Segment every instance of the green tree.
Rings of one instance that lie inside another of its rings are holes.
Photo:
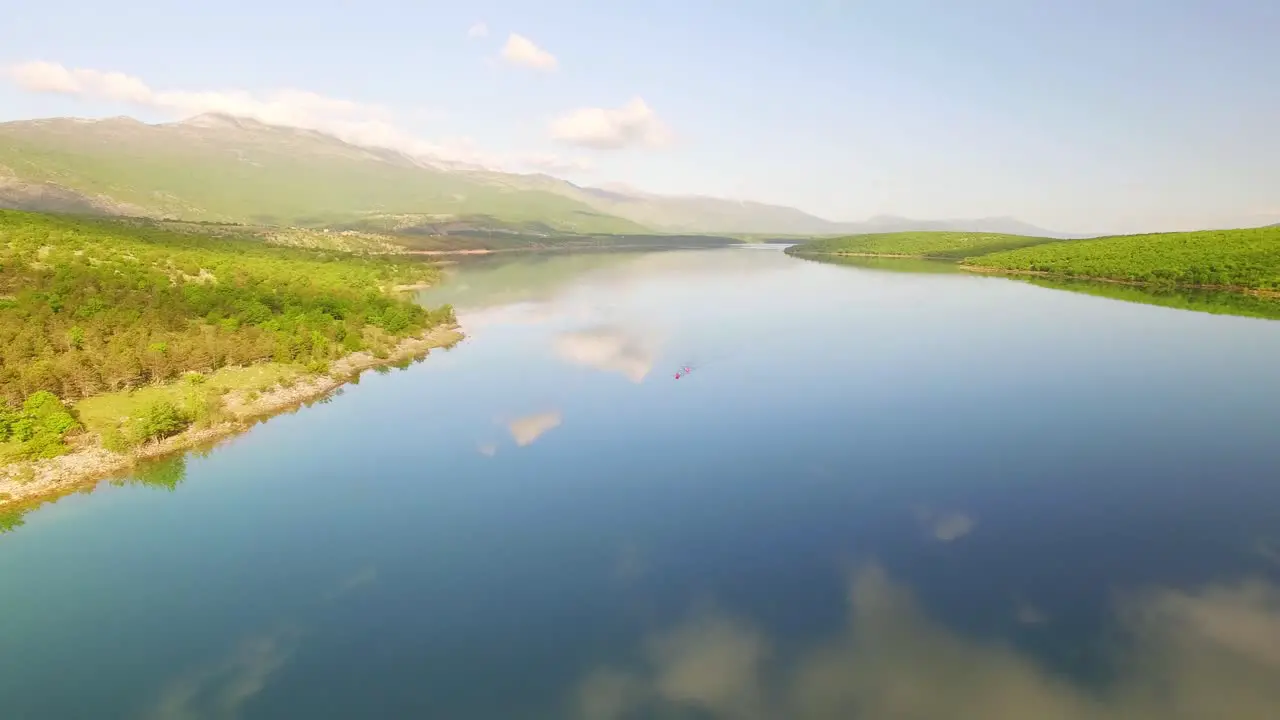
[[[146,406],[134,422],[132,438],[136,443],[158,440],[178,434],[191,424],[191,420],[184,411],[171,401],[165,400],[158,400]]]

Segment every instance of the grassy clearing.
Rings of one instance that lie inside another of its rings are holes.
[[[88,432],[96,434],[112,449],[123,449],[129,445],[131,439],[144,440],[136,423],[154,408],[168,405],[177,409],[180,417],[187,420],[187,424],[210,424],[222,419],[222,398],[233,393],[248,397],[297,382],[304,374],[298,367],[279,363],[265,363],[253,366],[223,368],[206,377],[194,374],[177,383],[150,386],[95,396],[81,400],[74,407],[75,414]]]

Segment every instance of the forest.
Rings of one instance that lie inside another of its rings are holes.
[[[61,439],[77,422],[63,405],[93,395],[173,381],[185,375],[265,362],[281,363],[311,372],[325,372],[331,360],[362,349],[382,357],[401,339],[454,320],[451,306],[428,310],[397,294],[396,287],[430,283],[438,278],[438,268],[416,260],[274,246],[255,238],[168,231],[151,221],[90,219],[0,210],[0,443],[19,444],[22,457],[47,457],[60,451]],[[161,414],[147,419],[158,436],[177,420]]]
[[[963,264],[1000,270],[1040,272],[1067,277],[1087,277],[1136,282],[1158,286],[1195,286],[1280,291],[1280,226],[1257,228],[1114,236],[1058,242],[968,258]]]

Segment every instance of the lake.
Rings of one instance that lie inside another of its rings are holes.
[[[499,257],[466,263],[424,302],[454,302],[468,339],[402,370],[368,374],[329,401],[274,419],[209,452],[152,466],[136,478],[45,504],[0,538],[0,717],[26,718],[697,718],[742,720],[857,718],[1280,718],[1280,322],[1131,303],[1001,278],[816,263],[786,256],[773,246],[711,250]]]

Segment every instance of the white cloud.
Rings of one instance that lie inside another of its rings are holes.
[[[267,124],[310,129],[326,133],[353,144],[398,150],[417,158],[506,170],[522,166],[522,159],[495,156],[480,150],[469,138],[453,138],[431,141],[407,131],[397,123],[398,115],[386,106],[330,97],[300,89],[283,89],[265,93],[253,93],[240,89],[193,91],[168,91],[154,89],[139,78],[118,72],[66,67],[57,63],[32,61],[6,67],[4,74],[19,87],[28,91],[69,95],[92,101],[123,103],[148,108],[177,119],[210,113],[217,113],[254,119]]]
[[[581,108],[570,111],[552,121],[550,125],[550,133],[553,139],[568,143],[601,150],[614,150],[635,146],[660,147],[670,142],[671,132],[642,98],[636,97],[620,108]]]
[[[512,421],[508,424],[508,428],[513,438],[519,446],[526,446],[532,443],[545,433],[559,426],[562,421],[562,415],[557,410],[534,415],[522,417]]]
[[[482,21],[474,23],[468,30],[467,37],[474,39],[487,37],[489,34],[489,29],[486,23]]]
[[[328,97],[307,91],[292,89],[279,90],[263,97],[241,90],[213,91],[156,91],[139,78],[118,72],[79,68],[69,69],[57,63],[34,61],[8,67],[8,75],[20,87],[29,91],[67,94],[89,99],[128,103],[150,107],[180,115],[220,113],[253,118],[268,123],[304,127],[320,124],[349,123],[375,127],[392,119],[393,113],[384,106]]]
[[[501,53],[503,58],[510,63],[535,69],[548,71],[557,69],[558,62],[554,55],[539,47],[529,39],[516,33],[511,33]]]

